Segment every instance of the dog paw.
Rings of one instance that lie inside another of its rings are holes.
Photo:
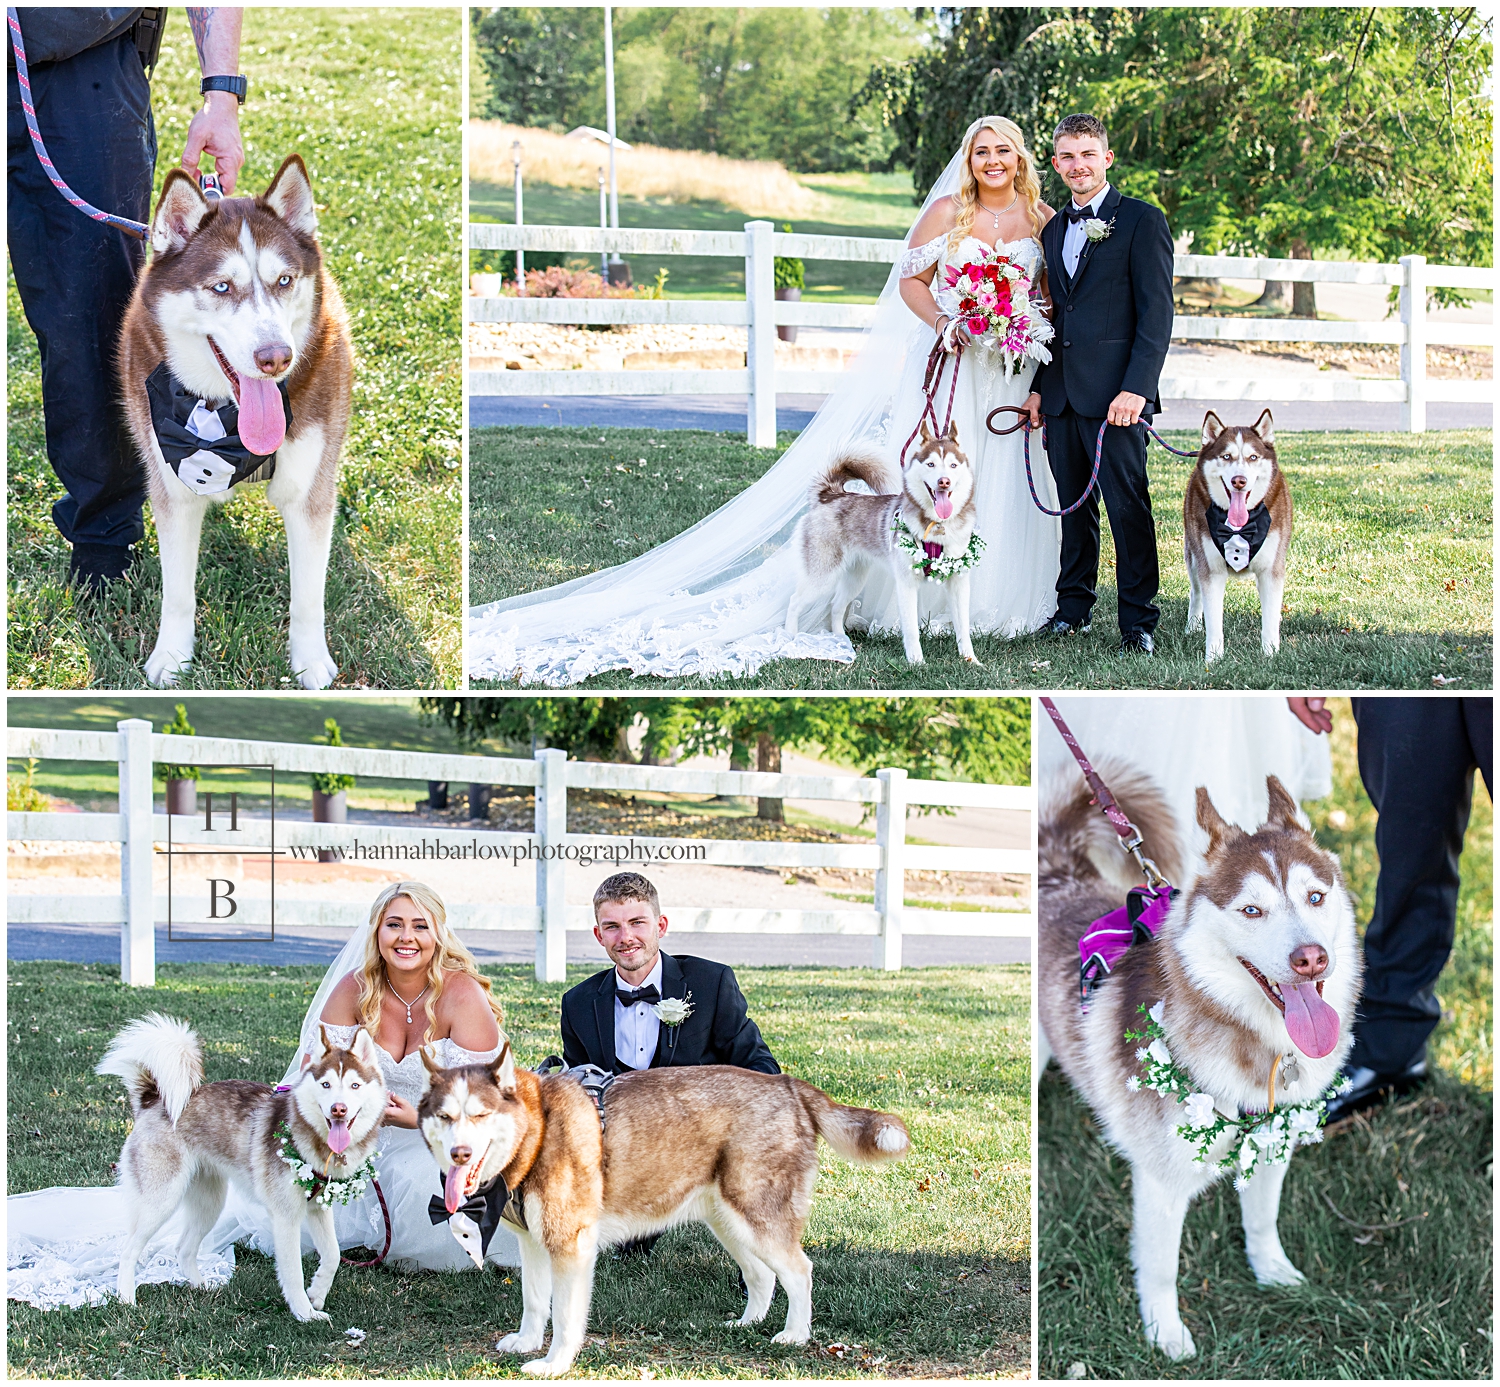
[[[521,1371],[535,1377],[554,1377],[559,1376],[566,1372],[570,1364],[557,1364],[545,1358],[531,1361],[521,1365]]]
[[[150,683],[157,687],[174,687],[191,666],[191,654],[183,655],[158,645],[145,663],[145,673]]]
[[[332,1319],[329,1314],[314,1308],[310,1302],[305,1312],[293,1307],[292,1312],[295,1318],[302,1322],[321,1321],[328,1322]]]
[[[509,1354],[532,1353],[538,1351],[542,1346],[542,1340],[538,1338],[532,1338],[516,1332],[503,1337],[496,1342],[494,1350],[498,1353]]]
[[[1259,1285],[1270,1287],[1279,1286],[1293,1286],[1303,1284],[1306,1280],[1305,1275],[1283,1255],[1275,1258],[1268,1258],[1259,1264],[1251,1266]]]
[[[293,647],[290,656],[290,663],[302,688],[310,690],[325,688],[332,684],[338,674],[338,667],[324,644],[320,641],[305,648]]]
[[[967,655],[961,656],[964,662],[976,668],[984,668],[983,662],[971,653]]]
[[[1196,1355],[1196,1346],[1191,1333],[1179,1319],[1174,1325],[1166,1326],[1153,1325],[1148,1331],[1148,1340],[1173,1361],[1181,1361]]]
[[[781,1344],[805,1344],[809,1337],[808,1333],[799,1333],[790,1329],[786,1329],[773,1336],[771,1342]]]

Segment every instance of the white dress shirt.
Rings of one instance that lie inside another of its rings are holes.
[[[1066,222],[1062,247],[1062,256],[1065,267],[1070,278],[1076,275],[1080,257],[1087,240],[1082,222]],[[1109,193],[1110,185],[1106,182],[1087,206],[1091,217],[1097,217],[1100,206]]]
[[[662,959],[659,954],[656,963],[649,975],[638,984],[627,983],[615,969],[616,995],[614,1005],[615,1054],[624,1065],[637,1070],[649,1068],[657,1048],[661,1023],[651,1005],[641,1000],[628,1008],[620,1001],[619,990],[635,990],[652,984],[661,992],[663,969]]]

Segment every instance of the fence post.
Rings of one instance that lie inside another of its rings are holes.
[[[154,988],[153,796],[151,722],[139,719],[118,721],[118,796],[122,830],[121,853],[121,890],[126,914],[121,931],[121,979],[125,985]]]
[[[535,754],[540,776],[535,795],[535,824],[539,852],[536,868],[536,902],[541,914],[536,941],[535,976],[540,982],[561,982],[565,979],[566,951],[565,864],[562,853],[567,831],[566,752],[560,748],[539,749]]]
[[[900,971],[902,959],[902,917],[904,901],[904,868],[907,803],[907,773],[904,769],[890,768],[876,771],[881,787],[881,797],[877,810],[876,837],[880,852],[880,866],[877,870],[874,890],[875,908],[881,917],[881,932],[876,941],[874,966],[889,971]]]
[[[747,429],[749,444],[754,447],[774,447],[776,438],[775,348],[773,222],[752,221],[745,224],[746,242],[745,280],[749,320],[747,350],[749,389]]]
[[[1401,376],[1406,388],[1406,399],[1401,409],[1400,426],[1403,431],[1422,434],[1426,431],[1427,373],[1426,348],[1427,344],[1426,303],[1427,290],[1426,257],[1419,255],[1401,257],[1403,279],[1400,291],[1400,315],[1405,331],[1400,357]]]

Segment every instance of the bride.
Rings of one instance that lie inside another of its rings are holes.
[[[442,1190],[437,1168],[416,1128],[416,1106],[422,1094],[424,1070],[419,1050],[427,1044],[442,1067],[490,1061],[501,1052],[501,1010],[468,951],[447,926],[444,904],[433,890],[417,882],[396,882],[384,889],[372,905],[369,927],[354,934],[332,964],[305,1015],[298,1044],[282,1082],[289,1085],[306,1062],[320,1023],[336,1043],[347,1044],[361,1023],[374,1035],[389,1102],[374,1163],[389,1212],[392,1239],[386,1263],[404,1268],[459,1271],[473,1265],[444,1223],[430,1222],[428,1200]],[[117,1187],[47,1189],[7,1199],[7,1295],[44,1309],[102,1303],[113,1295],[126,1236],[127,1209]],[[200,1249],[200,1267],[206,1286],[223,1285],[232,1277],[236,1242],[273,1256],[271,1225],[265,1209],[231,1184],[225,1210]],[[333,1210],[341,1247],[383,1247],[387,1225],[375,1190]],[[175,1252],[182,1230],[180,1212],[164,1225],[140,1258],[138,1284],[184,1283]],[[486,1261],[519,1266],[519,1244],[504,1225],[493,1234]],[[304,1231],[303,1254],[313,1249]]]
[[[865,345],[813,420],[772,468],[736,498],[677,536],[633,561],[550,588],[471,609],[467,636],[471,677],[565,686],[615,668],[658,677],[752,675],[770,659],[811,658],[853,662],[855,650],[844,631],[819,630],[816,610],[804,613],[804,629],[791,636],[783,628],[796,573],[779,555],[806,506],[809,486],[839,450],[877,450],[894,466],[922,411],[922,380],[936,331],[948,347],[964,344],[954,405],[960,445],[975,466],[977,526],[987,546],[971,578],[972,630],[1010,637],[1041,628],[1053,612],[1061,535],[1059,521],[1038,511],[1026,489],[1020,432],[1001,438],[987,433],[984,418],[997,406],[1027,404],[1034,362],[1009,376],[995,351],[969,343],[965,329],[942,314],[932,285],[942,267],[962,264],[981,248],[1002,247],[1043,284],[1040,232],[1054,212],[1039,200],[1040,182],[1018,126],[1004,117],[976,119],[926,200],[881,296]],[[850,625],[899,632],[892,579],[877,570],[852,610]],[[1054,483],[1040,447],[1032,459],[1037,491],[1044,504],[1057,508]],[[923,614],[940,624],[946,614],[939,584],[923,584]],[[954,367],[946,360],[937,407],[942,421]]]

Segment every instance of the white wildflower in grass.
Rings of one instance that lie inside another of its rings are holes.
[[[662,1024],[671,1027],[679,1026],[691,1015],[694,1009],[691,1002],[691,993],[685,998],[664,998],[651,1008]]]

